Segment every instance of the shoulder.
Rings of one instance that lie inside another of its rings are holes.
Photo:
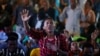
[[[89,11],[90,14],[94,14],[94,11],[92,10]]]
[[[62,10],[66,10],[70,9],[70,6],[66,7]]]
[[[81,13],[82,12],[82,8],[78,5],[77,4],[76,10],[80,12]]]
[[[65,40],[66,38],[63,34],[59,34],[58,37],[60,40]]]

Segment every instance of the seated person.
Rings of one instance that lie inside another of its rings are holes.
[[[8,34],[8,38],[6,42],[7,42],[7,47],[0,50],[0,56],[25,56],[25,52],[20,48],[18,46],[18,41],[17,43],[18,37],[15,36],[17,35],[12,35],[12,34],[11,32],[9,36]]]

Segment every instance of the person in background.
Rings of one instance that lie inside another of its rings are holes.
[[[35,28],[37,29],[41,29],[42,24],[46,17],[52,17],[54,21],[55,19],[55,10],[51,5],[50,7],[50,2],[47,0],[40,0],[39,3],[40,6],[38,12],[37,19],[36,23],[37,21]]]
[[[60,7],[62,11],[65,7],[70,5],[70,0],[60,0]]]
[[[69,33],[71,35],[80,35],[80,21],[82,21],[81,18],[81,13],[82,11],[79,5],[78,6],[78,1],[76,0],[70,0],[70,5],[64,9],[62,13],[60,14],[59,18],[60,22],[64,22],[65,24],[65,28]],[[66,18],[67,18],[67,19],[66,20]]]
[[[34,28],[35,27],[36,17],[37,14],[36,13],[34,10],[29,4],[30,1],[28,0],[22,0],[17,2],[19,2],[19,5],[15,6],[17,7],[15,8],[13,14],[14,12],[12,22],[12,27],[15,26],[15,30],[12,31],[14,31],[21,34],[22,37],[25,37],[26,33],[25,35],[25,29],[23,27],[23,23],[21,19],[20,12],[24,9],[25,9],[29,10],[29,14],[32,15],[32,16],[28,22],[31,27]]]
[[[82,49],[84,50],[82,52],[83,56],[93,56],[94,50],[93,46],[89,43],[84,43]]]
[[[7,31],[10,31],[11,22],[12,18],[11,20],[12,14],[12,10],[13,10],[11,5],[9,4],[8,4],[7,0],[0,0],[0,26],[2,24],[5,29],[7,29]],[[6,23],[5,24],[5,22],[6,22]]]
[[[83,30],[81,31],[81,35],[85,36],[85,34],[84,33],[86,33],[86,36],[91,35],[92,32],[93,32],[93,30],[95,29],[96,17],[94,11],[92,10],[92,6],[91,6],[92,4],[91,1],[89,0],[86,1],[85,5],[83,10],[83,17],[85,19],[84,22],[81,22],[81,30]],[[86,32],[87,32],[87,33]]]
[[[12,15],[13,10],[11,5],[9,4],[7,0],[0,0],[0,12],[6,12],[11,15]]]
[[[45,0],[40,0],[40,4],[41,6],[38,13],[39,20],[45,20],[46,17],[51,17],[54,21],[55,17],[55,10],[52,6],[51,8],[50,5],[49,1]]]
[[[16,34],[14,37],[14,34],[13,36],[11,32],[11,35],[9,32],[8,37],[8,38],[6,42],[7,42],[7,48],[1,49],[0,52],[0,56],[25,56],[25,53],[22,49],[18,48],[18,41],[17,43],[18,38]]]
[[[77,42],[72,42],[70,47],[70,51],[68,52],[68,56],[82,56],[82,51],[80,50]]]
[[[8,38],[5,31],[4,32],[4,28],[3,25],[0,25],[0,49],[5,48],[6,43],[5,43]]]
[[[57,53],[61,53],[66,56],[67,54],[66,55],[67,51],[66,47],[67,45],[66,44],[65,37],[59,34],[60,35],[56,35],[54,32],[55,26],[54,22],[52,18],[47,18],[44,20],[43,27],[42,26],[43,30],[34,30],[36,29],[32,30],[31,27],[30,29],[28,23],[26,22],[30,19],[31,15],[29,15],[28,11],[26,9],[21,12],[21,17],[24,24],[24,26],[28,35],[32,37],[37,40],[39,45],[40,51],[40,56],[55,56],[60,55]]]
[[[93,9],[95,13],[96,17],[96,19],[97,21],[100,17],[100,9],[99,11],[100,7],[100,0],[97,0],[93,1]]]

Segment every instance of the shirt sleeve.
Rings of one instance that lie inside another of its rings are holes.
[[[60,22],[63,22],[66,17],[67,19],[67,13],[66,12],[68,8],[66,7],[60,15],[59,18]]]
[[[26,56],[24,51],[21,49],[20,52],[20,56]]]
[[[33,38],[38,40],[42,38],[44,34],[43,35],[43,31],[39,31],[34,29],[35,30],[31,29],[27,32],[27,35]]]
[[[85,20],[86,22],[86,18],[84,13],[81,9],[80,14],[80,21],[84,22]]]

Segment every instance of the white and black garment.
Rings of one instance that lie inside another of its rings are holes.
[[[7,49],[1,49],[0,52],[0,56],[25,56],[25,52],[21,49],[17,48],[19,49],[15,49],[17,50],[13,52],[9,52],[9,50]]]

